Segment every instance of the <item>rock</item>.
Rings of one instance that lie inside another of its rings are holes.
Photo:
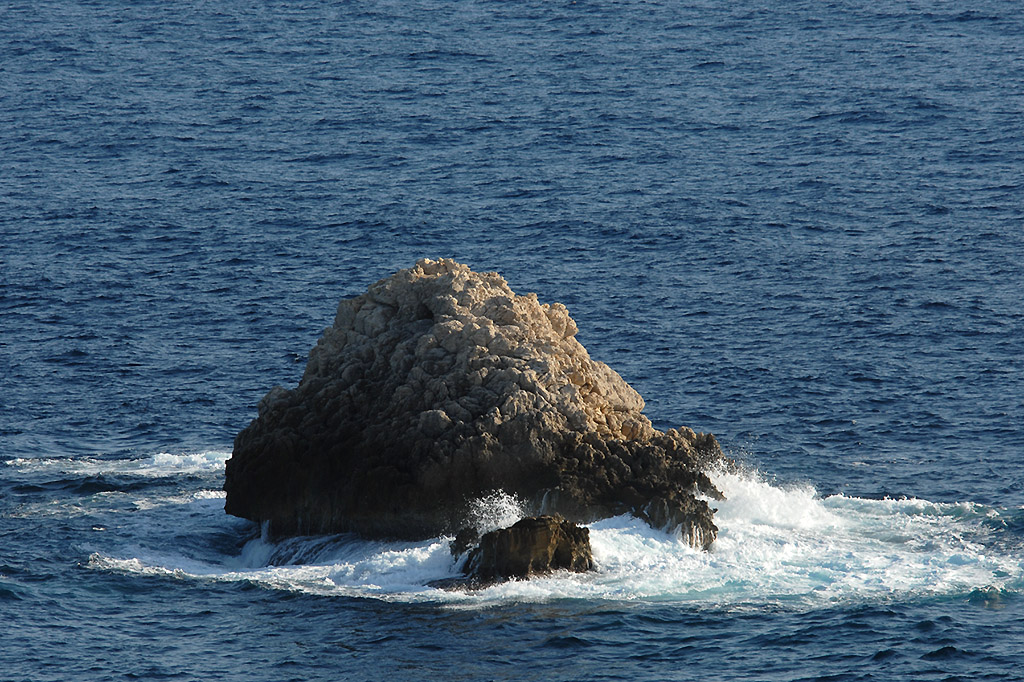
[[[311,352],[302,381],[292,390],[275,387],[259,402],[257,418],[237,436],[226,471],[227,512],[266,524],[273,535],[353,531],[368,536],[422,539],[463,528],[468,501],[499,489],[526,501],[534,513],[557,513],[580,524],[630,511],[669,531],[678,530],[696,546],[709,548],[717,532],[707,500],[722,497],[704,472],[723,456],[714,437],[684,427],[659,433],[643,413],[644,399],[607,365],[593,360],[575,337],[577,327],[562,304],[540,304],[535,294],[516,295],[497,273],[476,273],[453,260],[425,260],[374,284],[361,296],[341,301],[334,321]]]
[[[479,545],[470,551],[465,571],[472,581],[486,582],[514,578],[526,578],[562,569],[577,572],[592,570],[593,562],[588,529],[554,516],[525,517],[510,527],[485,533],[480,539]]]

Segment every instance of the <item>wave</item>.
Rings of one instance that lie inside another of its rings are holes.
[[[222,472],[226,461],[231,456],[231,452],[215,451],[179,454],[161,453],[135,459],[104,459],[100,457],[36,457],[11,459],[1,462],[9,476],[20,472],[33,475],[58,474],[81,476],[116,475],[132,475],[146,477],[172,476],[189,473],[205,473]]]
[[[1023,511],[966,503],[948,504],[916,499],[864,499],[838,495],[821,498],[811,486],[784,487],[771,484],[755,472],[717,474],[712,478],[728,499],[715,503],[720,534],[711,552],[694,551],[683,539],[654,529],[628,515],[590,524],[596,570],[586,574],[561,573],[474,590],[443,590],[430,583],[459,576],[459,562],[451,557],[448,536],[417,542],[368,541],[349,535],[292,538],[273,543],[222,510],[219,490],[172,496],[134,504],[134,513],[153,515],[147,523],[137,519],[131,524],[132,539],[119,548],[96,543],[86,565],[120,573],[257,584],[269,589],[407,602],[432,602],[454,606],[565,599],[676,602],[708,607],[783,606],[816,608],[837,604],[987,595],[1018,594],[1024,587],[1024,565],[1020,554]],[[478,502],[476,512],[482,524],[513,522],[524,513],[514,499],[498,494]],[[190,460],[154,461],[148,467],[207,466]],[[245,544],[227,542],[248,527],[253,535]],[[213,550],[183,549],[207,541],[221,543]]]
[[[178,523],[172,514],[169,521],[155,512],[139,516],[140,512],[159,509],[180,509],[183,504],[212,500],[213,508],[194,513],[205,515],[204,524],[210,522],[214,527],[227,525],[211,521],[211,514],[223,514],[223,493],[220,489],[225,462],[231,453],[221,451],[204,451],[183,454],[160,453],[133,459],[105,459],[101,457],[45,457],[19,458],[0,461],[0,504],[0,513],[12,518],[31,519],[68,519],[90,517],[102,528],[126,525],[142,539],[149,527],[160,528]]]

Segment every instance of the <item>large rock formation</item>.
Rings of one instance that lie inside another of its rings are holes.
[[[578,329],[562,304],[540,304],[535,294],[516,295],[497,273],[476,273],[452,260],[424,260],[371,286],[365,294],[340,302],[335,320],[311,351],[304,375],[297,389],[274,388],[260,401],[258,417],[238,435],[226,470],[227,512],[268,524],[274,535],[350,531],[372,536],[423,538],[460,529],[468,501],[499,488],[526,501],[534,513],[557,513],[578,523],[629,511],[668,531],[677,529],[696,546],[709,548],[717,532],[706,498],[721,498],[704,471],[721,453],[714,437],[683,428],[660,433],[643,414],[644,400],[611,368],[592,359],[574,336]]]

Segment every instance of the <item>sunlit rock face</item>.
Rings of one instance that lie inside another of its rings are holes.
[[[469,500],[499,489],[518,496],[536,513],[556,513],[578,523],[629,511],[666,530],[682,532],[694,545],[709,548],[717,532],[706,498],[721,498],[704,471],[722,456],[715,438],[683,427],[659,433],[643,413],[644,401],[612,368],[592,359],[575,337],[577,326],[561,303],[541,304],[535,294],[516,295],[498,273],[477,273],[449,259],[424,260],[370,286],[366,293],[340,302],[335,320],[312,349],[302,381],[295,389],[274,388],[260,401],[257,418],[237,436],[226,474],[227,512],[268,524],[276,535],[352,531],[369,536],[425,538],[459,529]]]

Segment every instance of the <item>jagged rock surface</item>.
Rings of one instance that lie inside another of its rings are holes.
[[[703,471],[722,454],[713,436],[682,428],[660,433],[642,413],[644,401],[614,370],[592,359],[575,337],[577,327],[562,304],[540,304],[535,294],[516,295],[497,273],[476,273],[453,260],[424,261],[372,285],[365,294],[340,302],[335,320],[311,352],[303,378],[296,389],[273,388],[259,403],[258,417],[238,435],[226,471],[227,512],[269,524],[274,535],[350,531],[366,535],[421,538],[459,529],[467,501],[499,488],[529,502],[536,513],[558,513],[578,523],[630,511],[669,531],[678,527],[696,546],[709,547],[717,532],[708,503],[696,496],[721,497]]]
[[[577,572],[584,572],[593,569],[593,560],[588,529],[554,516],[526,517],[507,528],[486,532],[480,539],[478,546],[471,550],[467,560],[465,571],[472,580],[486,582],[511,578],[527,578],[561,569]]]

